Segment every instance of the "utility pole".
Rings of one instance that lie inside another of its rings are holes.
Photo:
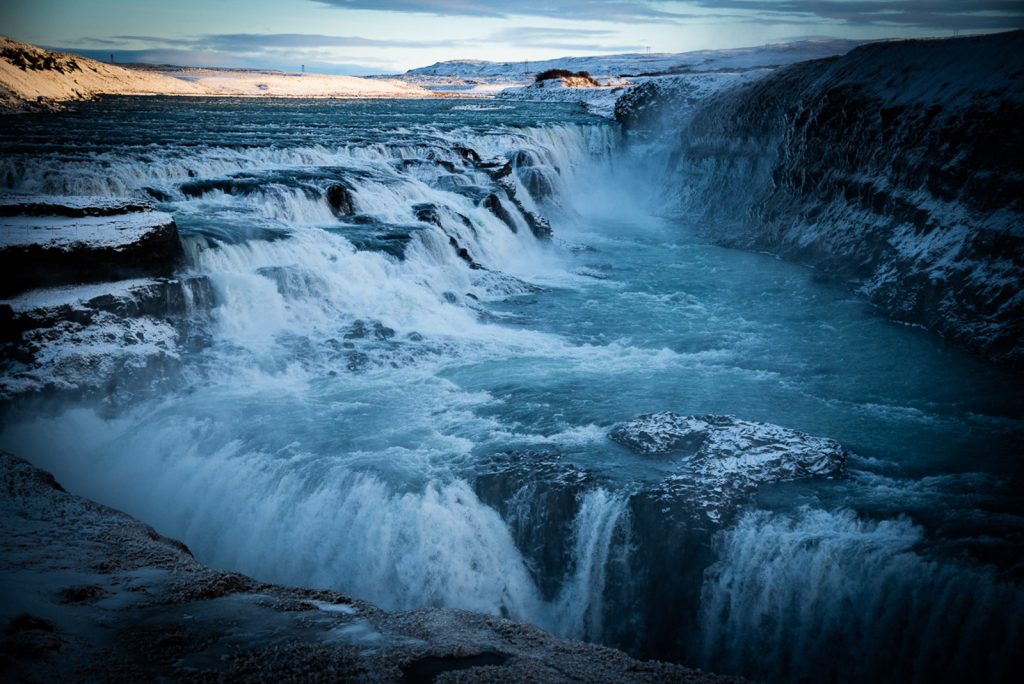
[[[529,61],[527,60],[525,61],[524,62],[524,80],[529,81]]]
[[[301,67],[301,71],[304,75],[304,64],[302,64]]]
[[[110,55],[110,63],[113,64],[114,64],[114,56],[112,52]]]

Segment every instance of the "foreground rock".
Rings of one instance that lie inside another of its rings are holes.
[[[138,277],[169,276],[180,263],[183,254],[176,224],[170,214],[154,211],[151,205],[133,200],[78,197],[7,197],[0,200],[0,269],[5,275],[0,288],[0,296],[8,296],[28,289]]]
[[[263,584],[247,577],[206,568],[181,544],[118,512],[65,492],[48,474],[9,454],[0,453],[0,549],[0,570],[5,573],[0,616],[4,626],[0,652],[0,672],[7,681],[133,681],[155,679],[198,681],[277,681],[534,682],[725,682],[733,680],[662,663],[636,661],[613,649],[559,639],[531,626],[462,611],[437,609],[390,613],[337,593]]]
[[[886,42],[859,47],[843,57],[797,64],[710,98],[675,135],[676,152],[671,162],[683,204],[697,213],[708,237],[719,244],[770,252],[813,265],[821,275],[855,285],[896,320],[923,325],[983,357],[1020,369],[1024,368],[1024,203],[1024,79],[1024,31],[958,39]],[[619,114],[634,126],[662,120],[661,113],[682,109],[686,105],[652,91]]]

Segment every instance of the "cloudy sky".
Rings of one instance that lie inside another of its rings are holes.
[[[393,73],[447,59],[536,60],[563,56],[631,52],[676,52],[708,48],[738,47],[824,36],[865,39],[889,37],[947,36],[1024,27],[1024,0],[309,0],[0,0],[0,32],[16,39],[105,59],[196,65],[292,69],[354,74]]]

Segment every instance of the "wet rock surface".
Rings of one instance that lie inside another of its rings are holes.
[[[621,483],[563,459],[558,450],[530,450],[496,454],[481,465],[473,486],[481,500],[496,509],[509,527],[532,576],[547,601],[558,601],[580,570],[574,559],[581,555],[576,547],[595,534],[604,534],[609,555],[602,562],[604,618],[592,628],[603,640],[639,657],[669,657],[683,661],[688,657],[689,637],[697,631],[703,569],[715,561],[714,536],[735,522],[762,486],[808,478],[832,478],[842,476],[848,452],[837,442],[777,426],[722,416],[685,416],[663,412],[639,417],[614,428],[608,436],[640,456],[665,464],[663,475]]]
[[[557,593],[570,557],[570,549],[566,542],[572,535],[572,525],[580,507],[581,497],[600,483],[600,479],[583,469],[563,461],[556,452],[526,451],[498,454],[482,467],[474,482],[474,489],[481,500],[497,510],[512,530],[518,548],[531,562],[531,573],[546,599],[552,599]]]
[[[181,278],[139,279],[31,291],[0,303],[0,398],[5,399],[21,393],[55,390],[83,393],[102,391],[116,392],[141,385],[179,365],[181,349],[201,347],[209,342],[205,324],[215,299],[211,283],[203,275]]]
[[[0,612],[4,628],[0,641],[0,671],[9,681],[120,681],[158,678],[192,681],[274,681],[301,679],[310,681],[623,682],[726,682],[735,680],[664,663],[638,661],[612,649],[556,638],[535,627],[466,611],[430,609],[391,613],[338,593],[272,585],[202,566],[184,545],[123,514],[66,492],[48,474],[9,454],[0,453],[0,484],[5,494],[0,504],[0,568],[6,577]]]

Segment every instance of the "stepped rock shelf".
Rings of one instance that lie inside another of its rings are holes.
[[[43,388],[78,389],[114,376],[126,381],[144,369],[155,370],[176,359],[176,345],[187,336],[187,317],[196,304],[211,302],[212,293],[205,277],[172,277],[184,257],[174,218],[139,200],[98,197],[0,197],[0,270],[3,274],[0,306],[0,343],[4,348],[0,397]]]

